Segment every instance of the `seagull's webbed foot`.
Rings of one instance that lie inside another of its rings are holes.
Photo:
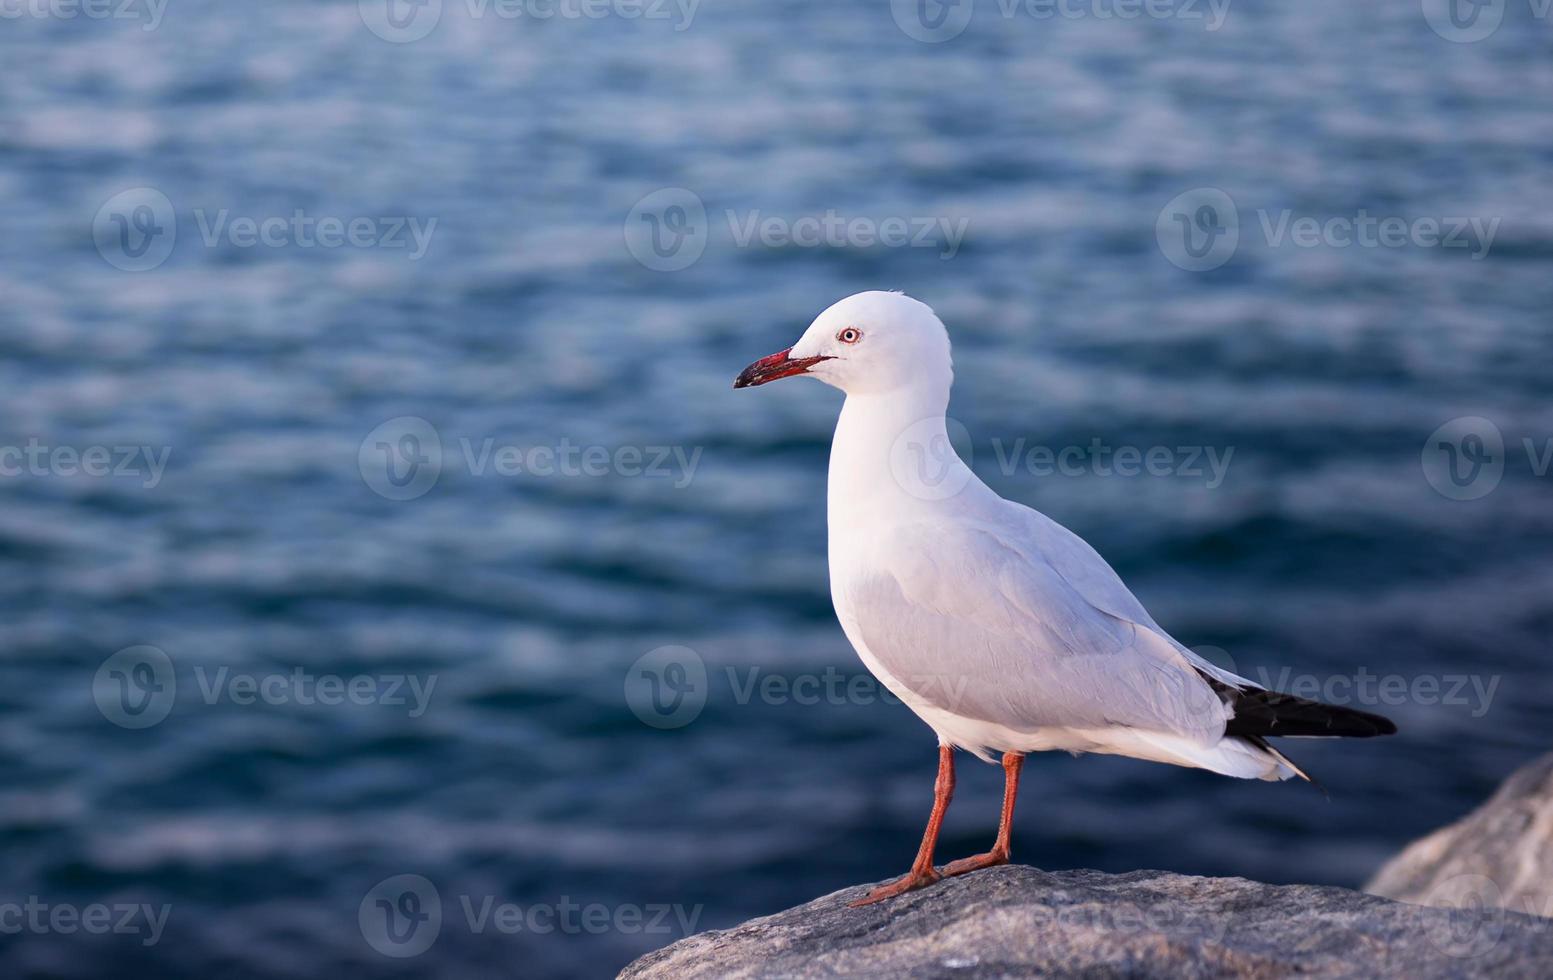
[[[944,876],[930,867],[925,871],[914,869],[900,879],[875,889],[864,896],[848,903],[849,907],[855,908],[868,905],[928,886],[940,880]]]
[[[1000,850],[996,848],[992,851],[956,860],[948,864],[942,871],[942,877],[952,877],[991,867],[1009,863],[1010,855],[1007,850]]]

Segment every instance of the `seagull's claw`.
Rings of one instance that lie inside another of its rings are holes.
[[[936,870],[930,868],[925,871],[914,870],[896,881],[875,889],[866,895],[849,903],[849,907],[855,908],[864,906],[897,896],[906,892],[922,888],[941,880],[943,876]]]
[[[942,872],[942,877],[952,877],[991,867],[1009,863],[1010,857],[1008,851],[993,851],[956,860],[945,866]]]

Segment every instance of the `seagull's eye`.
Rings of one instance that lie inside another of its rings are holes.
[[[862,333],[856,327],[847,327],[838,333],[837,337],[842,343],[851,344],[857,344],[862,338]]]

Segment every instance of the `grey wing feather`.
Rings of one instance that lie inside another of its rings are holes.
[[[879,546],[870,572],[844,584],[862,640],[885,668],[921,698],[956,714],[1024,731],[1045,727],[1094,728],[1117,725],[1179,735],[1208,746],[1222,737],[1227,713],[1222,701],[1149,621],[1138,623],[1093,603],[1051,562],[995,525],[963,521],[910,525]]]

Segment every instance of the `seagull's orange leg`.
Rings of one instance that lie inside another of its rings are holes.
[[[876,889],[865,896],[850,903],[851,908],[866,905],[926,886],[940,880],[941,876],[933,867],[933,854],[946,811],[953,795],[955,780],[952,747],[940,744],[938,773],[935,783],[934,803],[919,851],[910,871],[901,879]]]
[[[1011,824],[1024,755],[1008,752],[1003,755],[1002,762],[1005,773],[1005,788],[999,829],[994,847],[990,852],[954,861],[943,869],[943,877],[955,876],[984,868],[1008,863],[1010,858]]]

